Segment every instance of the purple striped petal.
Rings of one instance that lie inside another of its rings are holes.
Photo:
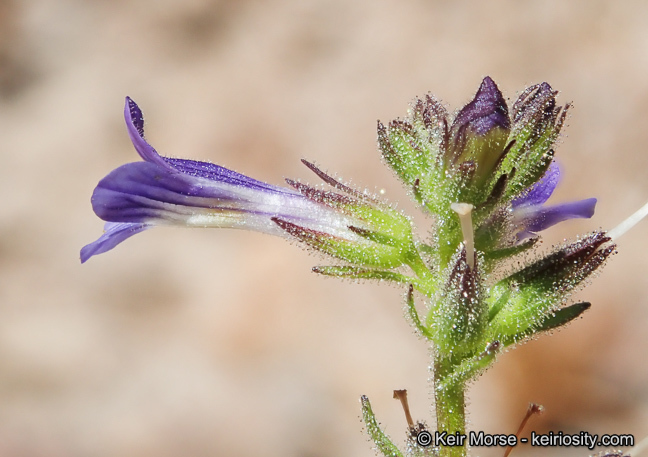
[[[117,223],[109,222],[105,224],[104,233],[100,238],[82,248],[80,254],[81,263],[85,263],[90,257],[109,251],[128,238],[147,229],[151,226],[144,223]]]
[[[132,142],[139,155],[147,162],[155,163],[165,168],[171,168],[179,172],[196,177],[200,177],[216,181],[226,182],[232,184],[267,190],[282,191],[280,187],[270,185],[214,164],[190,160],[162,157],[157,152],[144,138],[144,121],[142,113],[139,107],[130,97],[126,97],[124,114],[128,132]]]
[[[559,183],[561,173],[560,168],[556,162],[552,162],[542,178],[520,197],[512,201],[513,222],[518,228],[517,239],[522,240],[535,236],[537,232],[544,230],[565,220],[577,218],[589,218],[593,216],[597,200],[593,198],[551,206],[543,206],[552,194]]]
[[[329,208],[315,203],[298,192],[288,189],[267,185],[221,167],[217,168],[225,173],[227,179],[223,181],[192,176],[148,162],[137,162],[124,165],[113,171],[99,183],[92,197],[93,210],[101,218],[108,221],[138,223],[145,222],[158,225],[180,225],[243,228],[281,235],[282,231],[271,220],[274,216],[311,226],[328,226],[328,230],[347,231],[346,226],[350,221]]]
[[[206,179],[259,190],[272,192],[285,193],[287,189],[260,181],[254,179],[223,167],[210,163],[191,160],[161,157],[165,162],[175,170],[180,173],[194,177]]]

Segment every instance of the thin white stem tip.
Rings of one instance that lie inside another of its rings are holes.
[[[647,203],[633,214],[614,228],[608,231],[607,235],[615,241],[638,223],[644,218],[648,215],[648,203]]]

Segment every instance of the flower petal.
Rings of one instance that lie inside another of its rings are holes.
[[[552,194],[557,186],[561,176],[560,168],[557,163],[553,161],[541,179],[535,184],[522,196],[512,201],[513,208],[530,205],[540,205],[546,202]]]
[[[317,199],[298,191],[265,183],[211,163],[163,157],[144,139],[144,124],[141,109],[127,96],[124,114],[129,135],[136,149],[144,161],[126,164],[114,170],[98,183],[92,197],[93,209],[98,216],[107,221],[105,234],[96,241],[84,247],[81,253],[82,262],[95,255],[111,249],[127,238],[147,228],[157,225],[179,225],[191,227],[222,227],[247,229],[291,238],[294,234],[275,222],[280,220],[300,230],[339,241],[339,248],[325,251],[339,258],[346,258],[350,246],[364,248],[373,243],[350,229],[368,230],[367,214],[379,211],[381,221],[393,215],[387,209],[375,208],[367,203],[353,202],[365,206],[359,215],[345,213],[340,207]],[[388,259],[394,249],[381,256],[369,248],[372,253],[371,259],[359,259],[371,265],[395,261]],[[400,251],[396,250],[396,263],[401,264]],[[351,200],[337,196],[348,204]]]
[[[463,107],[456,117],[452,126],[452,130],[463,128],[469,128],[477,135],[485,135],[494,128],[499,127],[507,131],[510,129],[510,123],[506,101],[494,81],[489,77],[485,77],[473,100]]]
[[[150,225],[145,223],[117,223],[109,222],[105,224],[104,233],[100,238],[82,248],[80,254],[81,263],[84,263],[93,256],[109,251],[128,238],[146,229],[150,228]]]
[[[168,166],[162,158],[150,144],[144,139],[144,121],[142,113],[139,107],[130,97],[126,97],[124,115],[129,136],[136,150],[143,159],[148,162],[156,163],[162,166]]]
[[[264,183],[215,164],[191,160],[169,158],[160,156],[157,152],[144,138],[144,121],[142,113],[139,107],[130,97],[126,97],[126,101],[124,113],[129,136],[136,150],[145,161],[157,164],[164,168],[173,169],[179,172],[196,177],[200,177],[215,181],[219,181],[247,187],[282,192],[283,188]]]
[[[271,219],[278,217],[311,229],[320,230],[345,239],[357,239],[347,227],[357,221],[345,216],[334,209],[312,201],[295,190],[268,185],[218,166],[199,162],[176,160],[176,166],[186,169],[193,167],[211,169],[205,176],[215,177],[219,176],[222,180],[190,175],[149,162],[137,162],[124,165],[113,171],[99,183],[92,197],[93,210],[101,219],[114,222],[147,223],[158,225],[180,225],[189,226],[243,228],[281,236],[287,236]]]
[[[535,205],[526,207],[514,212],[514,217],[522,222],[524,229],[522,234],[530,232],[539,232],[563,221],[576,218],[589,218],[593,216],[597,201],[596,197],[583,200],[550,206]]]
[[[210,163],[184,159],[178,159],[163,157],[164,162],[180,173],[199,178],[204,178],[212,181],[216,181],[257,190],[281,193],[294,193],[286,188],[275,186],[249,177],[218,165]]]

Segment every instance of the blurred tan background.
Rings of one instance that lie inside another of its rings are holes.
[[[115,250],[79,265],[78,250],[101,234],[102,224],[93,214],[88,200],[97,181],[118,165],[137,159],[122,122],[123,97],[130,94],[145,111],[148,139],[164,155],[212,161],[277,185],[287,176],[317,181],[298,161],[304,157],[371,189],[384,189],[390,200],[406,202],[405,192],[380,160],[375,143],[376,118],[385,121],[404,115],[412,98],[432,91],[454,110],[471,98],[484,75],[492,75],[510,101],[527,85],[547,80],[576,106],[557,154],[566,174],[552,202],[595,196],[600,200],[593,220],[569,222],[547,231],[544,247],[577,233],[615,225],[648,199],[648,3],[640,1],[509,1],[473,2],[358,0],[174,1],[0,0],[0,134],[2,211],[0,219],[0,453],[2,457],[61,456],[373,456],[359,421],[359,395],[368,394],[385,429],[402,444],[406,422],[392,389],[408,388],[415,418],[431,421],[426,345],[416,339],[403,318],[403,291],[393,287],[352,283],[317,277],[309,268],[327,262],[275,237],[231,230],[156,229],[134,237]],[[619,241],[619,253],[593,284],[576,298],[594,302],[591,311],[569,328],[508,353],[470,391],[471,429],[513,434],[530,400],[544,404],[547,413],[530,424],[537,431],[648,434],[648,301],[646,289],[646,221]],[[521,446],[514,454],[587,456],[587,449],[534,449]],[[476,455],[501,455],[502,449],[478,449]],[[429,221],[419,218],[419,229],[425,235]]]

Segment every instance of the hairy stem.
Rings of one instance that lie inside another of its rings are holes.
[[[437,428],[439,433],[447,432],[447,435],[453,435],[457,433],[465,436],[465,382],[447,383],[447,377],[455,367],[452,363],[451,359],[441,357],[436,353],[434,363],[434,387]],[[439,457],[465,457],[467,453],[466,441],[463,445],[457,446],[440,446]]]

